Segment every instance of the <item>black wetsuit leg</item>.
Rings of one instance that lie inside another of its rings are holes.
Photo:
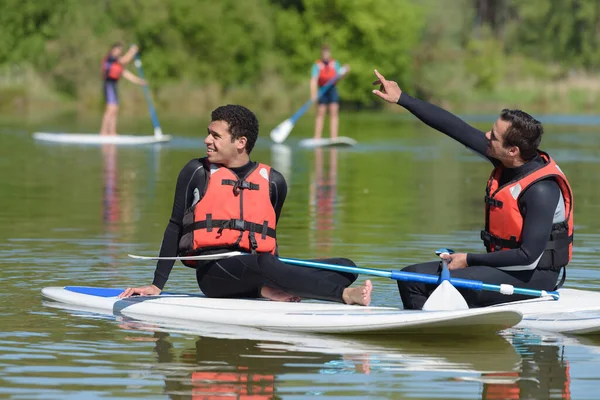
[[[518,287],[549,291],[553,290],[558,280],[559,272],[549,270],[505,271],[490,266],[475,266],[451,271],[451,277],[481,281],[492,284],[508,284]],[[429,296],[437,286],[415,282],[407,282],[397,281],[398,286],[405,309],[421,309]],[[459,289],[459,291],[463,296],[470,307],[479,307],[519,300],[530,299],[530,296],[514,295],[505,295],[496,292]],[[439,274],[441,263],[437,261],[411,265],[401,271],[429,274]]]
[[[234,257],[208,262],[197,268],[197,278],[200,289],[206,296],[218,298],[244,297],[255,298],[260,297],[260,291],[263,286],[267,286],[280,289],[292,295],[307,298],[330,301],[343,302],[342,296],[343,290],[354,282],[358,278],[355,274],[324,270],[285,264],[276,257],[270,254],[235,256]],[[315,260],[321,262],[340,265],[356,266],[351,260],[343,258]]]

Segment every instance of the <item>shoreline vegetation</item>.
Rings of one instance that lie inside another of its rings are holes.
[[[330,44],[334,58],[351,65],[352,71],[339,85],[343,111],[380,110],[402,113],[402,108],[380,104],[371,93],[374,67],[400,84],[407,93],[459,113],[496,113],[503,108],[520,108],[536,114],[600,114],[600,76],[595,67],[600,64],[600,41],[574,26],[600,29],[600,23],[584,12],[569,14],[571,8],[583,7],[594,15],[600,15],[600,2],[584,0],[553,4],[546,0],[443,0],[422,0],[366,0],[359,2],[326,2],[314,0],[225,0],[215,3],[208,0],[177,0],[167,3],[156,0],[141,3],[131,0],[80,3],[74,0],[29,3],[25,8],[19,0],[7,0],[6,11],[0,18],[0,36],[5,38],[0,46],[0,115],[32,117],[69,111],[84,115],[100,114],[104,108],[99,62],[113,41],[138,42],[155,104],[160,113],[172,117],[205,115],[219,105],[230,102],[248,105],[275,119],[290,115],[309,98],[309,71],[323,42]],[[148,112],[141,89],[123,81],[119,88],[123,116],[141,116]],[[205,24],[209,19],[212,25],[229,27],[216,33]]]

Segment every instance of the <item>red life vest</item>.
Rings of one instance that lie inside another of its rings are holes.
[[[318,86],[321,87],[325,85],[326,83],[337,75],[337,72],[335,66],[335,60],[330,59],[327,64],[321,60],[318,60],[315,62],[319,69]]]
[[[109,79],[113,80],[117,80],[121,77],[123,70],[123,65],[116,61],[109,61],[109,57],[105,56],[102,62],[102,71],[103,79],[105,80]]]
[[[512,181],[499,188],[499,180],[503,171],[503,165],[494,168],[487,184],[485,200],[485,207],[486,229],[480,233],[488,252],[519,248],[522,241],[523,217],[519,209],[518,202],[520,196],[530,185],[543,179],[553,178],[558,184],[564,197],[565,213],[565,221],[553,224],[551,233],[545,250],[537,265],[538,269],[551,269],[558,270],[569,263],[572,257],[573,225],[573,196],[571,188],[566,177],[555,162],[546,153],[539,151],[540,155],[546,164],[516,181]]]
[[[271,167],[259,163],[243,178],[239,179],[234,172],[224,166],[208,165],[205,160],[205,167],[208,172],[206,190],[201,200],[187,210],[183,220],[183,235],[179,244],[179,255],[195,255],[203,253],[238,250],[254,253],[276,253],[276,214],[270,199],[269,183]],[[194,262],[183,262],[190,267],[196,266]]]

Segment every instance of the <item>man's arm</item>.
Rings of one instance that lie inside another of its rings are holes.
[[[524,214],[524,220],[522,236],[522,244],[520,248],[489,253],[477,254],[467,253],[467,265],[474,266],[507,267],[512,266],[529,266],[538,260],[545,248],[551,233],[554,215],[560,198],[560,189],[555,180],[547,179],[535,183],[527,189],[520,198],[519,205]]]
[[[127,52],[123,55],[124,56],[119,57],[118,62],[123,65],[125,65],[131,62],[140,48],[136,45],[131,45]]]
[[[453,114],[441,108],[427,102],[412,97],[403,92],[400,97],[397,103],[409,111],[428,126],[445,134],[496,164],[497,161],[487,155],[487,149],[488,141],[483,132],[473,127]]]
[[[270,196],[271,202],[275,210],[276,216],[276,222],[278,222],[281,214],[282,208],[286,198],[287,194],[287,184],[282,174],[275,170],[271,168],[270,181]]]
[[[313,64],[311,71],[310,90],[311,98],[314,102],[315,101],[317,100],[318,90],[318,84],[319,68],[317,64]]]
[[[376,70],[374,72],[378,79],[372,85],[379,85],[379,90],[373,90],[373,94],[391,103],[397,103],[405,108],[427,125],[449,136],[491,161],[494,165],[498,165],[499,161],[486,155],[488,141],[483,132],[471,126],[459,118],[447,111],[424,101],[413,98],[402,92],[397,82],[388,80]]]
[[[124,78],[128,80],[133,83],[140,85],[144,85],[145,83],[145,81],[129,71],[125,69],[124,69],[122,74]]]
[[[205,186],[206,178],[204,168],[198,159],[194,159],[189,162],[181,171],[178,177],[176,187],[171,217],[165,230],[159,254],[160,257],[173,257],[177,256],[179,242],[183,228],[183,219],[185,211],[191,204],[194,188],[198,188],[201,195]],[[152,284],[162,290],[167,281],[175,261],[173,260],[159,260],[154,275],[154,279]]]

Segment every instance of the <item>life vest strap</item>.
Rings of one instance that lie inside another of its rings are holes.
[[[222,185],[231,185],[235,188],[233,188],[235,195],[239,194],[240,190],[246,189],[251,190],[259,190],[260,188],[259,184],[257,184],[243,180],[222,179],[224,180],[221,181]]]
[[[189,225],[183,229],[183,235],[184,235],[195,230],[203,229],[207,229],[208,232],[212,231],[212,228],[219,228],[219,233],[221,233],[223,229],[229,229],[252,232],[261,234],[261,238],[264,240],[268,236],[276,239],[276,233],[275,229],[268,227],[268,221],[264,221],[263,225],[239,219],[221,220],[214,220],[207,215],[207,220],[199,221]]]
[[[514,236],[509,239],[500,238],[494,235],[487,231],[482,230],[480,236],[484,243],[488,251],[493,249],[496,251],[500,250],[504,248],[512,249],[519,248],[520,244]]]
[[[496,207],[502,208],[503,204],[503,202],[499,200],[495,199],[490,196],[486,194],[485,199],[485,203]]]
[[[573,235],[569,236],[567,236],[558,238],[554,238],[549,241],[548,242],[546,247],[545,250],[556,250],[564,248],[569,246],[573,241]]]

